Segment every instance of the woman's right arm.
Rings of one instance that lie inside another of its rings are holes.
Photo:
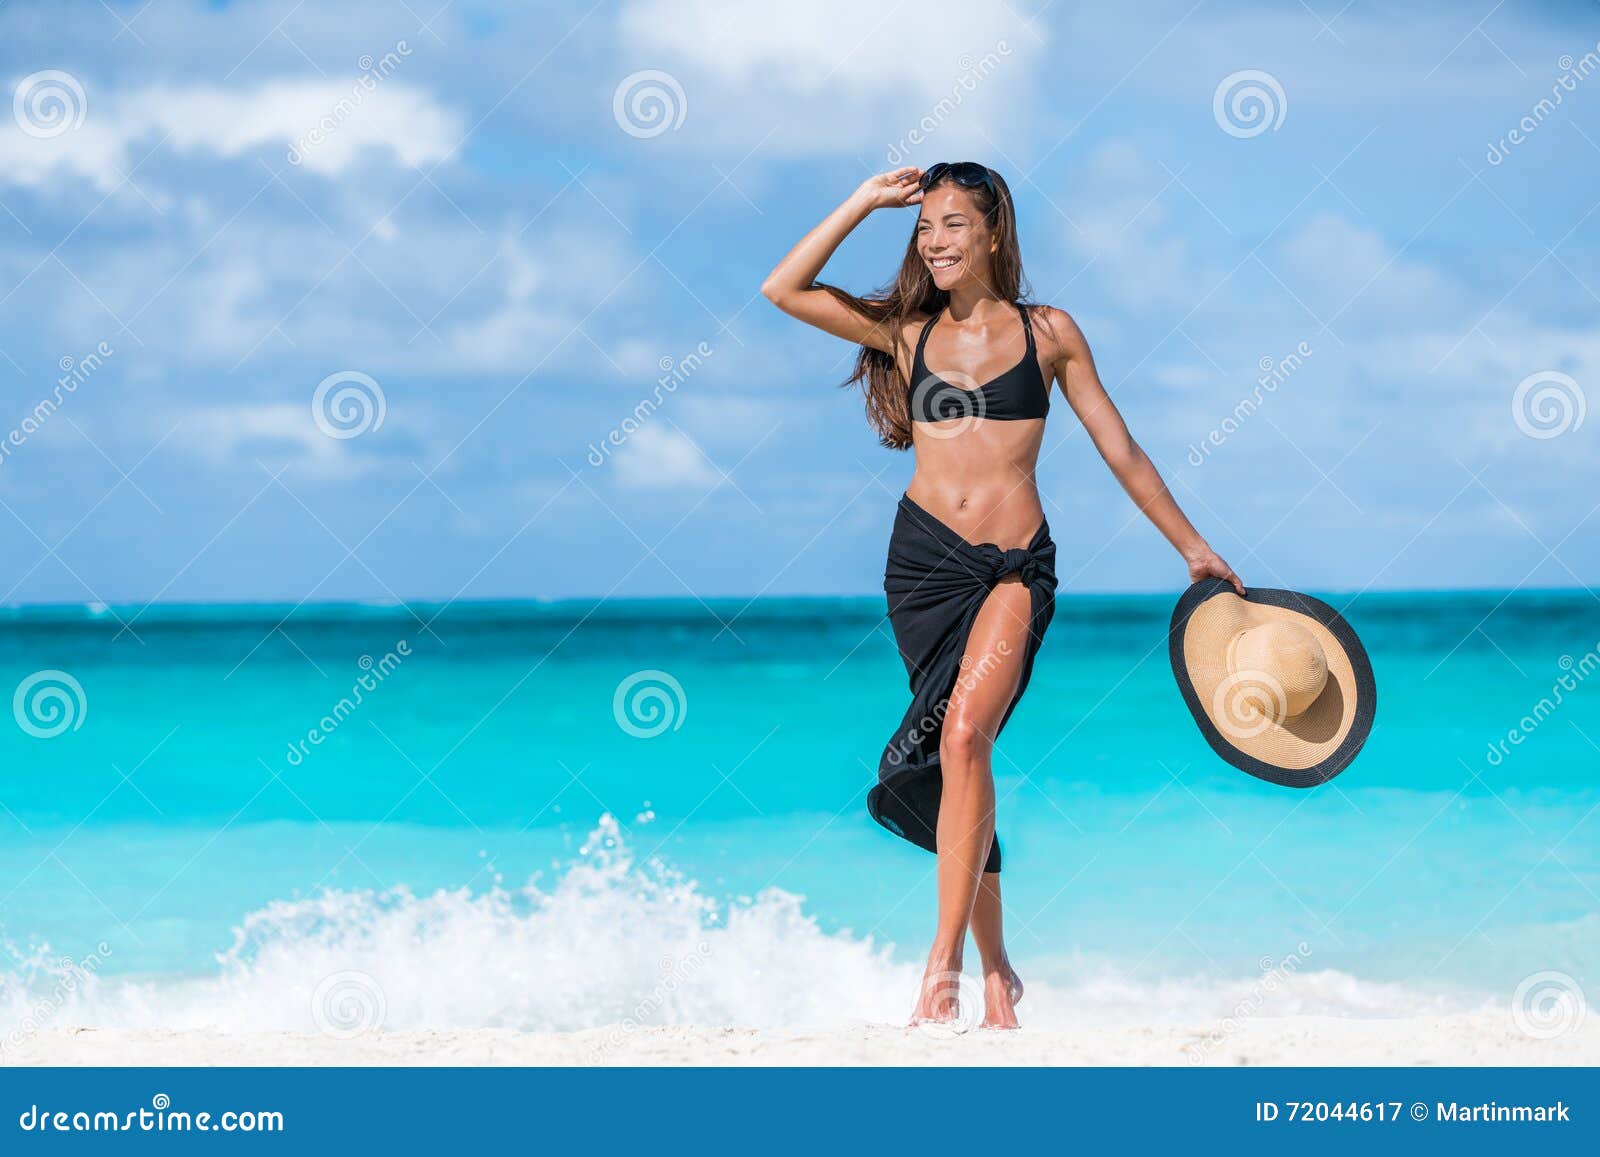
[[[787,314],[844,340],[893,354],[895,336],[887,324],[877,322],[822,289],[814,288],[817,278],[838,246],[875,208],[918,204],[922,195],[917,183],[921,171],[912,166],[871,177],[803,238],[770,273],[762,285],[762,295]]]

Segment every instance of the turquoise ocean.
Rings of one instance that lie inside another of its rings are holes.
[[[904,1018],[934,917],[933,857],[877,829],[862,806],[881,750],[909,696],[879,598],[745,600],[15,608],[0,610],[0,685],[12,707],[0,730],[0,1040],[51,1025],[314,1029],[318,994],[353,977],[388,1027],[578,1029],[625,1020],[787,1026]],[[1526,979],[1552,970],[1600,992],[1600,595],[1582,591],[1323,594],[1362,634],[1380,686],[1377,725],[1363,754],[1333,783],[1305,792],[1256,782],[1213,756],[1181,704],[1164,649],[1172,596],[1065,596],[996,758],[1009,944],[1029,990],[1024,1023],[1223,1018],[1244,1008],[1379,1017],[1505,1004]]]

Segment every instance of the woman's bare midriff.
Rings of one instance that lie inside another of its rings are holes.
[[[1003,549],[1028,546],[1044,517],[1034,475],[1045,426],[1044,419],[1010,421],[973,419],[916,425],[913,434],[917,466],[907,492],[910,499],[973,544],[992,543]]]

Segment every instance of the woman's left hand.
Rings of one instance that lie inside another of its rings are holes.
[[[1197,582],[1209,577],[1214,577],[1230,583],[1241,597],[1245,595],[1246,591],[1242,581],[1225,560],[1208,547],[1204,547],[1194,554],[1186,558],[1191,582]]]

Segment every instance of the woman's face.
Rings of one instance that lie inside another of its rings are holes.
[[[956,184],[946,183],[937,186],[924,195],[917,230],[917,248],[937,287],[947,292],[964,283],[992,284],[991,259],[997,247],[997,241],[972,192]]]

